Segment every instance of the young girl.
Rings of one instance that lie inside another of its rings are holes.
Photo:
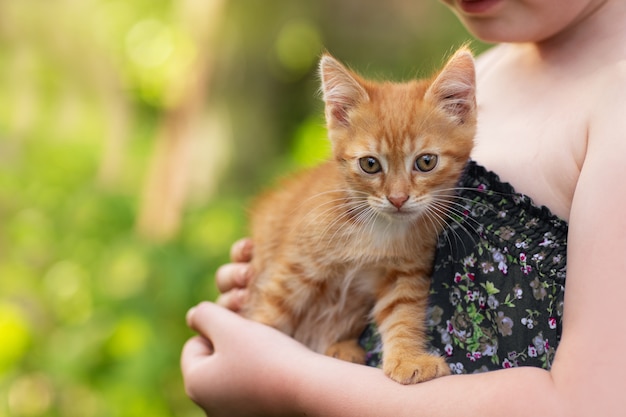
[[[494,317],[494,331],[472,349],[458,342],[479,325],[468,314],[460,319],[445,316],[454,300],[436,295],[449,275],[434,272],[432,308],[442,310],[442,322],[451,324],[440,336],[433,334],[433,342],[450,355],[457,374],[406,387],[390,380],[377,368],[356,365],[316,354],[274,329],[246,320],[216,304],[202,303],[188,312],[188,324],[200,334],[187,342],[182,355],[182,370],[189,396],[212,416],[465,416],[526,416],[540,414],[558,416],[623,416],[626,410],[621,397],[626,364],[618,355],[626,348],[626,322],[621,320],[626,281],[621,276],[626,270],[626,217],[621,211],[626,205],[626,4],[621,0],[444,0],[473,34],[485,41],[502,43],[477,59],[479,120],[471,177],[464,180],[494,189],[520,193],[507,215],[514,217],[521,209],[527,221],[524,230],[537,230],[536,235],[505,246],[518,251],[509,258],[497,255],[502,248],[490,247],[490,258],[458,262],[481,276],[499,272],[514,281],[508,306],[496,308],[504,314]],[[217,285],[223,293],[217,303],[236,311],[245,293],[252,243],[245,240],[233,245],[233,263],[218,270]],[[480,219],[483,226],[508,227],[498,233],[500,241],[520,231],[514,220],[504,225],[500,211],[487,209]],[[503,288],[489,287],[483,279],[485,295],[502,293]],[[445,253],[437,256],[443,266],[449,259]],[[461,296],[468,306],[477,300]],[[567,256],[567,281],[563,275]],[[478,283],[483,278],[471,275]]]

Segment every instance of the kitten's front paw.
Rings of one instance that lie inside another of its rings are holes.
[[[426,381],[442,376],[450,375],[450,369],[448,365],[442,357],[428,354],[424,354],[413,358],[409,358],[405,357],[401,358],[385,358],[383,362],[383,370],[386,375],[392,379],[402,384],[408,385]]]
[[[364,350],[360,347],[356,339],[347,340],[335,343],[328,348],[325,353],[328,356],[334,357],[342,360],[354,363],[361,364],[365,364],[365,358],[366,354]]]

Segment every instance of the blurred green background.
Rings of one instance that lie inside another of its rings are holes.
[[[217,267],[228,259],[229,244],[246,233],[246,206],[250,197],[279,174],[320,161],[327,153],[316,69],[317,58],[324,49],[367,76],[405,79],[431,72],[441,64],[445,55],[470,38],[448,9],[435,1],[371,0],[0,0],[0,416],[203,416],[185,396],[178,364],[181,347],[191,333],[184,324],[185,311],[197,302],[217,296],[212,277]],[[472,43],[478,52],[486,46]]]

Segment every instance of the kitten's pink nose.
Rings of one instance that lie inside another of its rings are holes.
[[[400,209],[408,199],[410,197],[406,194],[402,193],[403,194],[396,194],[388,196],[387,197],[390,202],[398,209]]]

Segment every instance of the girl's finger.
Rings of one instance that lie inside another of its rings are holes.
[[[235,288],[245,288],[248,284],[252,274],[250,264],[246,263],[232,263],[220,266],[216,273],[215,281],[219,291],[223,293],[227,292]]]
[[[222,331],[228,332],[237,327],[240,321],[244,319],[230,311],[215,304],[210,302],[202,302],[190,310],[187,314],[187,323],[189,327],[197,332],[207,340],[212,340],[219,339]],[[211,345],[211,350],[214,348]]]
[[[219,306],[224,307],[234,312],[239,312],[242,308],[246,300],[248,293],[248,291],[244,289],[233,289],[229,291],[220,295],[216,302]]]
[[[253,245],[251,238],[244,238],[235,242],[231,247],[230,255],[232,262],[238,262],[236,263],[244,262],[248,262],[252,259]]]

